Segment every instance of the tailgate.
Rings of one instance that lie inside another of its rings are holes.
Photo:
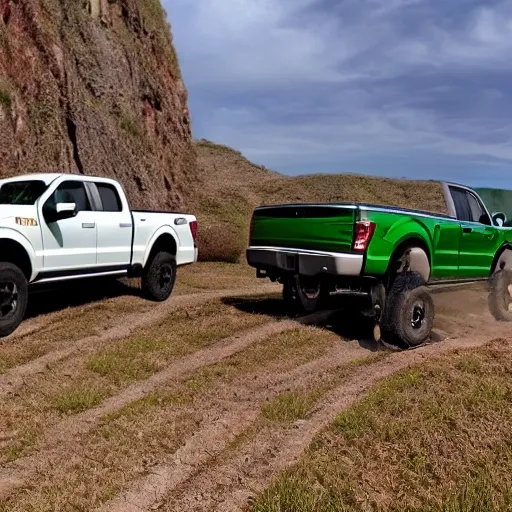
[[[278,206],[260,207],[254,211],[251,223],[250,246],[294,248],[330,252],[351,252],[352,248],[356,210],[353,206],[321,205],[282,205]]]

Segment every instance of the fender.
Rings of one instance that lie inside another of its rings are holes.
[[[154,233],[150,239],[146,249],[142,263],[142,266],[145,267],[150,255],[156,241],[160,236],[166,234],[172,236],[174,240],[176,245],[177,251],[180,245],[178,236],[175,230],[171,226],[167,225],[163,225]]]
[[[396,250],[401,245],[409,239],[413,239],[416,238],[421,240],[428,249],[430,254],[432,251],[432,240],[426,227],[416,219],[406,218],[398,222],[392,223],[384,237],[387,241],[391,242]]]
[[[31,274],[29,282],[33,281],[42,266],[42,254],[37,255],[36,251],[30,241],[20,232],[9,227],[2,226],[0,229],[0,242],[3,240],[11,240],[20,244],[26,252],[30,262],[31,268]]]
[[[370,243],[366,255],[365,272],[375,275],[389,275],[390,272],[398,270],[394,266],[399,258],[403,255],[403,250],[407,249],[407,243],[410,239],[416,245],[423,249],[423,257],[421,258],[424,262],[424,255],[425,253],[429,262],[427,270],[422,271],[422,275],[430,276],[430,260],[432,252],[432,236],[429,232],[427,225],[409,216],[390,216],[377,219],[379,232]],[[419,268],[425,268],[425,264],[421,264]]]

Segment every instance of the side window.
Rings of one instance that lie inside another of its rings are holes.
[[[58,203],[76,203],[77,211],[91,211],[91,207],[83,183],[78,181],[67,181],[62,183],[61,183],[45,203],[43,210],[44,213],[51,213],[55,212],[57,202]]]
[[[466,192],[461,189],[450,187],[450,191],[454,202],[457,216],[458,220],[467,221],[472,221],[473,217],[471,209]]]
[[[478,200],[473,194],[467,192],[468,200],[472,214],[472,218],[473,222],[478,222],[487,225],[491,225],[491,220]]]
[[[103,211],[116,212],[122,211],[122,204],[118,192],[114,186],[110,184],[106,183],[95,183],[99,193],[103,207]]]

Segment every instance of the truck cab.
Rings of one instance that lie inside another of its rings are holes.
[[[50,173],[40,173],[0,180],[0,291],[4,290],[5,314],[0,310],[0,335],[7,335],[15,329],[23,317],[26,307],[28,286],[81,278],[106,276],[119,277],[124,275],[141,276],[143,293],[152,300],[165,300],[173,289],[177,266],[196,262],[198,257],[196,240],[197,220],[193,215],[174,213],[131,210],[122,185],[115,180],[101,177]]]

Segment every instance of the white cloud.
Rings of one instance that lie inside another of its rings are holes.
[[[512,132],[512,94],[506,85],[512,77],[512,67],[509,63],[512,46],[512,2],[508,0],[470,7],[466,0],[457,0],[460,10],[445,0],[169,0],[164,2],[171,21],[191,104],[195,135],[231,145],[271,168],[320,161],[338,169],[346,161],[356,166],[372,157],[377,168],[381,163],[380,155],[394,155],[398,167],[412,164],[427,153],[435,161],[479,166],[486,158],[495,166],[494,159],[512,161],[512,145],[507,134]]]
[[[190,85],[225,86],[235,89],[241,87],[268,87],[292,85],[297,79],[309,82],[341,81],[343,75],[334,68],[343,49],[338,47],[336,57],[328,46],[330,25],[327,19],[316,31],[287,25],[288,18],[297,9],[311,3],[301,0],[290,4],[273,0],[174,0],[168,9],[172,20],[173,11],[178,19],[181,11],[188,13],[186,26],[175,20],[173,24],[176,41],[180,47],[180,57]]]

